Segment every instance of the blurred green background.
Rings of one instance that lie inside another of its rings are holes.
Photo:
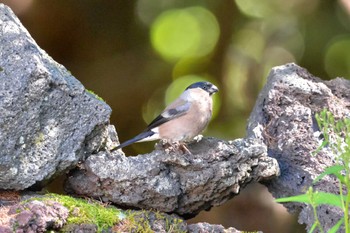
[[[288,62],[294,62],[308,69],[311,73],[324,79],[333,78],[337,76],[350,77],[350,0],[291,0],[287,1],[273,0],[191,0],[138,0],[132,1],[120,0],[108,1],[76,0],[0,0],[12,8],[38,44],[42,48],[57,61],[65,66],[88,89],[92,90],[106,101],[114,109],[110,122],[116,126],[121,141],[125,141],[140,132],[162,109],[191,83],[200,80],[208,80],[217,85],[221,91],[215,96],[215,110],[213,119],[204,135],[227,139],[233,139],[245,136],[246,123],[259,92],[263,86],[271,67],[284,64]],[[294,228],[295,220],[279,205],[272,205],[272,198],[263,187],[256,184],[248,186],[239,197],[217,210],[202,214],[192,221],[201,220],[236,227],[243,230],[262,230],[266,232],[301,232],[300,227]],[[126,154],[145,153],[151,151],[154,143],[138,143],[125,149]]]

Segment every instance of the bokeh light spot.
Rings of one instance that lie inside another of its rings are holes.
[[[174,3],[172,1],[154,0],[151,1],[147,0],[138,0],[136,4],[136,13],[140,21],[144,24],[148,26],[150,26],[154,20],[162,11],[173,8]]]
[[[350,78],[350,52],[349,54],[350,48],[350,35],[346,35],[348,36],[339,37],[332,41],[327,49],[325,57],[325,68],[327,72],[330,77],[337,77],[341,76],[343,77]]]
[[[190,7],[190,8],[171,10],[163,12],[161,15],[157,17],[151,28],[151,41],[154,48],[165,60],[174,62],[183,57],[197,57],[206,55],[213,50],[218,40],[220,31],[215,16],[209,11],[202,7]]]
[[[235,0],[236,3],[240,11],[244,14],[251,17],[260,18],[269,17],[274,14],[274,1],[270,0],[265,1],[257,0]]]
[[[234,43],[235,49],[241,53],[242,54],[250,58],[255,60],[257,63],[261,62],[261,58],[265,47],[265,39],[261,33],[260,32],[249,29],[244,29],[239,31],[236,35],[234,39]]]
[[[174,60],[185,55],[185,54],[193,52],[194,47],[199,44],[200,38],[200,30],[195,18],[189,14],[185,11],[179,10],[172,10],[164,13],[158,18],[153,25],[152,29],[151,34],[152,43],[157,52],[158,52],[166,59]]]

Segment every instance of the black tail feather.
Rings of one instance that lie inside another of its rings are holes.
[[[146,138],[151,136],[155,134],[154,132],[149,130],[150,131],[146,131],[141,133],[133,138],[122,143],[120,145],[110,151],[112,151],[117,150],[132,144]]]

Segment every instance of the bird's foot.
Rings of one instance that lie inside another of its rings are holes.
[[[180,151],[184,154],[187,154],[192,155],[192,154],[185,144],[180,142],[169,142],[165,140],[161,140],[159,144],[162,146],[166,153],[176,152]]]
[[[198,142],[202,140],[203,139],[203,135],[200,134],[198,135],[193,138],[193,142]]]
[[[192,154],[185,144],[181,144],[180,142],[179,149],[185,154],[187,154],[192,155]]]

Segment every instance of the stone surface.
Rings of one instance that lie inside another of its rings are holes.
[[[62,232],[77,233],[97,233],[98,231],[97,226],[93,224],[69,224],[63,228],[62,231]],[[112,233],[112,231],[106,231],[106,230],[102,232],[105,232]]]
[[[294,64],[288,64],[283,66],[275,67],[269,75],[267,83],[260,94],[250,117],[247,133],[248,137],[259,138],[267,145],[269,156],[277,159],[281,169],[281,176],[271,181],[268,186],[269,189],[275,197],[285,197],[304,193],[311,185],[313,180],[327,167],[334,165],[335,157],[327,147],[315,156],[311,155],[321,143],[322,137],[314,115],[325,108],[332,112],[336,118],[350,117],[350,81],[339,78],[329,81],[324,81],[314,76],[304,69]],[[318,210],[320,222],[327,230],[338,221],[341,215],[339,209],[322,206]],[[298,222],[307,224],[309,230],[314,220],[312,209],[302,204],[289,203],[284,205],[291,211],[301,211]],[[338,193],[338,184],[334,177],[326,176],[322,181],[313,186],[317,190]]]
[[[161,233],[174,232],[187,232],[187,225],[185,221],[179,217],[175,215],[171,215],[154,211],[146,211],[143,210],[139,211],[130,211],[129,213],[132,217],[121,221],[116,225],[112,228],[112,232],[136,232],[134,233],[143,232],[157,232]]]
[[[222,233],[240,233],[243,231],[235,230],[237,229],[230,227],[232,228],[225,229],[222,225],[218,225],[205,223],[195,223],[197,224],[192,224],[188,225],[188,232],[191,233],[205,233],[209,232]],[[260,231],[258,231],[254,233],[263,233]]]
[[[9,212],[16,215],[12,220],[12,229],[15,229],[15,233],[29,232],[38,233],[53,229],[60,229],[66,222],[69,212],[67,208],[63,206],[59,203],[49,200],[45,202],[34,200],[26,203],[13,206]]]
[[[122,206],[147,209],[155,209],[163,212],[174,213],[184,216],[197,214],[201,210],[209,209],[213,206],[217,206],[225,202],[238,193],[241,187],[253,180],[269,179],[279,174],[279,167],[274,159],[267,157],[266,147],[257,140],[249,140],[239,139],[229,142],[212,138],[205,138],[200,141],[192,143],[188,147],[192,154],[184,154],[179,150],[164,149],[160,146],[150,154],[145,154],[132,157],[127,157],[119,151],[113,153],[101,152],[88,158],[80,169],[70,174],[65,188],[69,192],[102,199]]]
[[[42,50],[38,46],[10,9],[4,5],[0,3],[0,121],[0,189],[11,189],[20,190],[30,187],[35,184],[39,185],[69,168],[77,164],[79,160],[98,150],[104,140],[102,135],[108,134],[108,124],[111,111],[110,107],[85,90],[82,84],[76,79],[61,65],[57,63]]]

